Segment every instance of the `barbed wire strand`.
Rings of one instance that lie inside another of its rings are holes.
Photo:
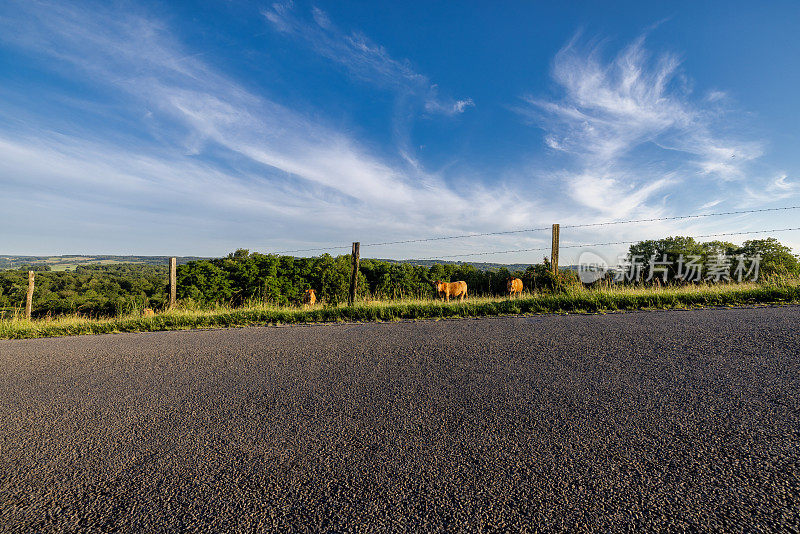
[[[465,254],[437,256],[435,257],[419,258],[420,261],[459,257],[479,256],[520,252],[543,251],[551,250],[549,246],[540,248],[520,249],[501,251],[490,251]],[[766,233],[792,231],[800,230],[800,227],[796,228],[790,228],[740,232],[717,233],[693,236],[694,239],[703,238],[736,235],[742,235]],[[561,245],[559,249],[570,248],[595,247],[637,243],[644,240],[635,240],[631,241],[623,241],[600,243],[569,245]]]
[[[748,210],[744,210],[691,215],[628,220],[566,225],[560,225],[560,228],[583,228],[638,223],[688,219],[721,216],[745,214],[800,209],[800,205],[794,206]],[[480,237],[496,235],[506,235],[550,230],[552,227],[541,227],[515,230],[478,233],[436,237],[361,244],[361,247],[370,247],[449,240],[473,237]],[[271,254],[282,254],[300,252],[306,252],[330,250],[349,250],[352,246],[330,246],[324,247],[288,250],[275,252]]]

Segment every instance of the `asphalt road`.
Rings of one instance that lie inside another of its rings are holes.
[[[551,530],[768,531],[797,529],[800,522],[800,306],[770,308],[653,312],[584,316],[560,316],[127,334],[0,342],[0,531],[148,531]]]

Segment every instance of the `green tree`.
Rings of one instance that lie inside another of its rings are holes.
[[[753,258],[757,255],[761,257],[759,269],[762,274],[767,275],[796,275],[800,274],[800,263],[797,256],[793,255],[790,248],[781,244],[776,238],[771,238],[752,240],[747,241],[739,248],[732,252],[737,255],[741,254],[748,258]]]

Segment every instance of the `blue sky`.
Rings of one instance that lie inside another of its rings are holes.
[[[800,2],[606,2],[478,4],[460,3],[284,2],[107,3],[10,1],[0,4],[0,254],[115,254],[222,255],[239,247],[265,252],[506,230],[784,206],[800,204],[800,61]],[[592,243],[800,226],[799,210],[693,220],[562,230],[562,244]],[[371,257],[417,258],[548,246],[548,232],[365,248],[361,254]],[[522,252],[460,259],[505,262],[539,261],[542,252]],[[800,232],[774,235],[800,251]],[[565,249],[561,263],[575,261],[581,249]],[[626,250],[619,246],[596,249],[605,256]]]

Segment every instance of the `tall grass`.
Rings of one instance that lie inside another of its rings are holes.
[[[238,308],[223,307],[201,308],[194,306],[181,307],[146,318],[134,312],[107,319],[96,319],[78,316],[65,316],[32,320],[24,319],[18,310],[0,320],[0,339],[14,339],[104,333],[153,331],[279,324],[355,321],[385,321],[553,313],[591,313],[643,309],[661,309],[789,303],[800,303],[800,284],[794,280],[774,280],[761,284],[728,284],[657,288],[627,287],[588,289],[576,287],[557,293],[530,293],[518,298],[480,297],[448,302],[428,299],[410,299],[360,302],[353,306],[280,307],[265,305],[250,305]]]

